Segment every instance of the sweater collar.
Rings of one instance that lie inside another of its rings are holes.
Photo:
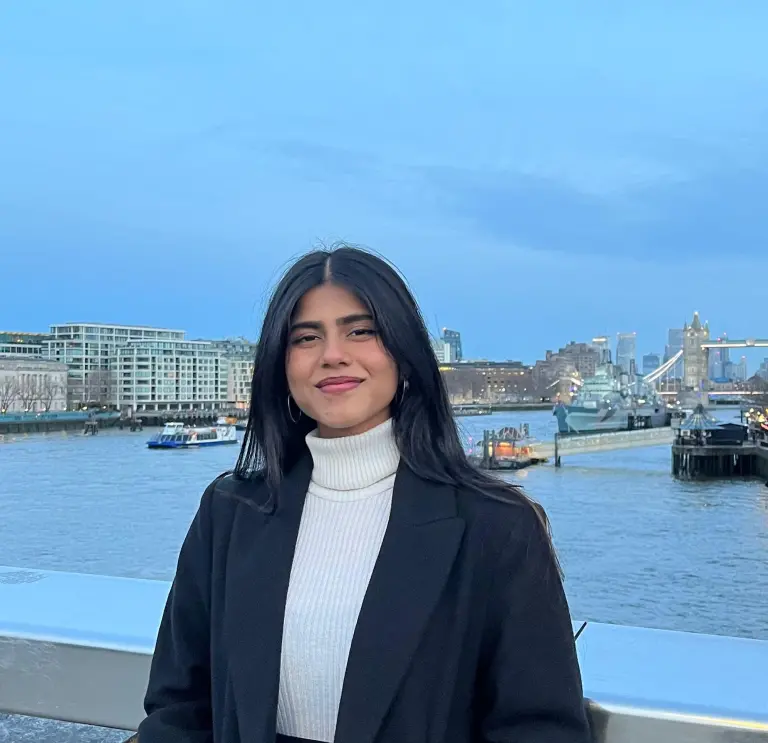
[[[315,430],[306,435],[306,442],[313,460],[312,482],[322,487],[334,490],[356,490],[368,487],[395,474],[398,468],[400,456],[394,437],[392,420],[390,419],[362,434],[335,438],[320,438]]]

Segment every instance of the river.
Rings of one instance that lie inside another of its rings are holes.
[[[669,446],[566,457],[560,470],[546,464],[508,475],[546,508],[563,566],[572,614],[578,619],[768,639],[768,487],[756,480],[685,482],[671,477]],[[7,436],[0,447],[0,565],[168,580],[172,576],[177,552],[205,485],[217,474],[234,466],[237,446],[185,451],[150,451],[145,446],[149,432],[104,431],[98,435],[60,434]],[[6,718],[0,721],[0,741],[118,741],[126,736],[78,726]],[[551,439],[555,422],[549,411],[460,418],[459,423],[466,436],[481,437],[483,429],[529,422],[533,435]],[[718,410],[717,417],[728,418],[733,414]]]

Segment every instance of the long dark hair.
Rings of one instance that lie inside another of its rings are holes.
[[[285,368],[291,321],[300,299],[311,289],[330,282],[351,292],[368,308],[384,347],[395,361],[400,376],[400,384],[391,409],[394,435],[403,461],[417,475],[426,480],[468,488],[499,499],[533,504],[543,524],[547,526],[543,510],[531,501],[518,489],[473,467],[468,461],[460,440],[449,400],[425,323],[416,302],[399,272],[383,258],[360,248],[345,245],[309,252],[290,267],[276,286],[266,312],[258,344],[252,381],[250,415],[235,473],[240,479],[260,474],[274,496],[284,475],[307,450],[304,436],[317,425],[304,414],[294,423],[288,404],[289,392]]]

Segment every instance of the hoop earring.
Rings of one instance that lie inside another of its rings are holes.
[[[398,405],[402,405],[407,389],[408,391],[409,384],[407,379],[403,379],[402,388],[399,401],[398,400]]]
[[[287,399],[287,403],[288,413],[290,419],[294,424],[298,423],[301,417],[302,413],[301,409],[299,407],[299,412],[298,416],[295,420],[292,414],[291,403],[292,398],[289,392]],[[297,407],[298,409],[298,404]]]

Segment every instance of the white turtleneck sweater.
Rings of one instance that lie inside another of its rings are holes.
[[[314,430],[306,439],[313,461],[313,471],[302,514],[287,596],[282,644],[277,722],[277,730],[280,734],[330,743],[334,738],[338,711],[350,647],[361,607],[380,549],[390,515],[392,492],[400,456],[391,430],[393,423],[389,420],[363,434],[339,438],[320,438]]]

